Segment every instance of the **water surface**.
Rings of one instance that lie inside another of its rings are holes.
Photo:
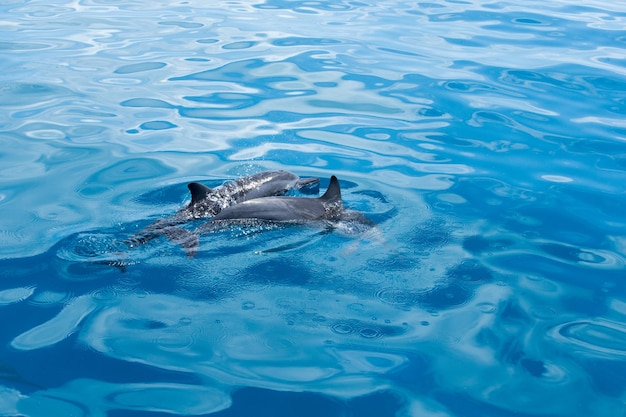
[[[626,6],[601,2],[351,1],[181,2],[81,0],[72,2],[8,1],[0,5],[0,220],[0,414],[34,416],[100,415],[329,416],[622,416],[626,407],[625,181],[626,177]],[[318,226],[227,227],[202,237],[198,256],[189,260],[179,246],[163,238],[121,254],[119,242],[161,217],[172,214],[188,201],[186,182],[198,180],[214,187],[230,179],[269,169],[286,169],[303,176],[320,176],[322,193],[333,173],[340,178],[345,205],[374,219],[378,226],[364,234],[326,231]]]

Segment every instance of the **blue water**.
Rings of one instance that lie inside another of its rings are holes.
[[[601,1],[288,1],[152,1],[83,0],[50,2],[6,0],[0,8],[0,416],[154,416],[163,415],[262,416],[626,416],[626,3]],[[339,176],[345,205],[370,217],[378,226],[362,234],[326,233],[317,225],[252,228],[239,225],[202,236],[199,254],[190,260],[180,247],[164,238],[120,254],[118,243],[157,219],[174,213],[188,201],[187,182],[197,180],[214,187],[230,179],[269,169],[287,169],[301,176],[319,176],[324,191],[332,174]]]

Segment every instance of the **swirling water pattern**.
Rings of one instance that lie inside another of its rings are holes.
[[[148,415],[579,416],[626,416],[626,122],[626,6],[618,2],[396,1],[148,1],[77,0],[54,2],[9,0],[0,4],[0,109],[0,264],[0,415],[51,416]],[[188,260],[178,246],[163,239],[123,254],[118,242],[185,203],[187,181],[200,180],[210,185],[266,169],[287,169],[304,176],[321,176],[323,190],[331,173],[340,177],[346,206],[365,213],[379,225],[365,234],[327,233],[315,227],[232,227],[203,236],[198,257]]]

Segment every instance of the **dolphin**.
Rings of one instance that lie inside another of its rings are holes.
[[[280,196],[272,196],[252,199],[227,207],[211,218],[208,222],[191,232],[181,228],[173,228],[168,230],[166,236],[181,245],[189,257],[193,257],[197,252],[199,244],[199,236],[217,229],[222,223],[249,220],[256,220],[280,223],[296,223],[325,222],[327,226],[332,228],[341,221],[355,222],[370,227],[376,224],[362,214],[355,211],[345,209],[342,201],[340,185],[337,177],[333,175],[326,191],[321,197],[315,198]]]
[[[339,182],[336,177],[332,176],[327,190],[320,198],[309,198],[278,196],[265,197],[248,200],[226,208],[212,218],[212,221],[243,219],[255,219],[279,222],[292,222],[318,220],[337,220],[343,207]]]
[[[192,182],[187,185],[191,195],[189,204],[172,216],[156,221],[131,237],[125,240],[126,245],[131,248],[148,242],[161,235],[168,235],[171,228],[184,223],[194,220],[209,218],[232,206],[254,199],[285,194],[292,189],[296,190],[319,183],[319,178],[302,178],[290,172],[282,170],[265,171],[227,182],[220,187],[210,188],[198,182]]]

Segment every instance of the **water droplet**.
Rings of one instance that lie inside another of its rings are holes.
[[[331,326],[331,330],[335,333],[343,335],[350,334],[354,332],[355,331],[354,327],[349,324],[350,323],[343,322],[339,322],[337,323],[336,323]]]
[[[361,328],[363,329],[359,329],[359,334],[361,337],[368,338],[377,338],[382,337],[382,332],[379,330],[375,328]]]

